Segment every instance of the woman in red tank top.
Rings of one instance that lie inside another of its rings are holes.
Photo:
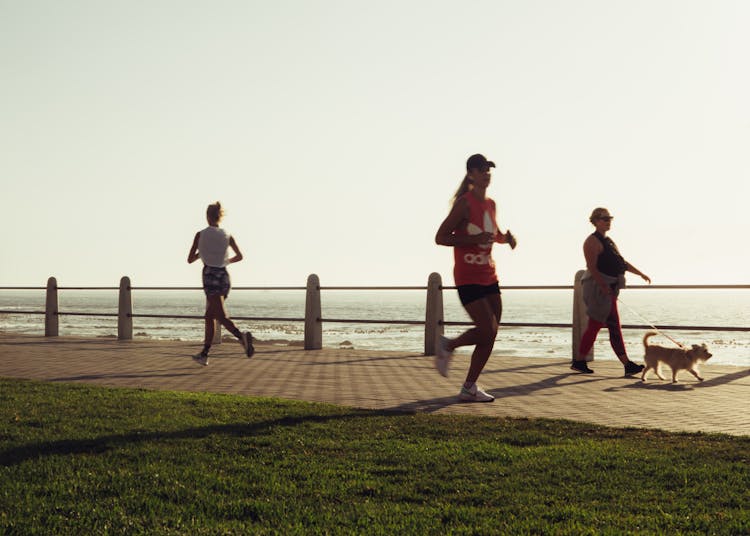
[[[435,238],[436,244],[454,247],[454,278],[461,302],[474,323],[474,327],[452,340],[441,336],[437,345],[436,368],[443,376],[447,375],[453,351],[460,346],[475,346],[466,380],[459,394],[459,400],[475,402],[492,402],[495,398],[478,387],[476,381],[488,360],[493,348],[502,312],[502,304],[498,280],[491,252],[494,243],[506,243],[515,248],[515,240],[510,231],[501,234],[496,223],[496,210],[494,201],[485,195],[491,180],[490,169],[496,166],[479,153],[468,158],[466,165],[467,173],[455,196],[453,206],[449,214],[439,227]]]

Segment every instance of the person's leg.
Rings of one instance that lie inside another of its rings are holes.
[[[203,355],[207,355],[215,336],[215,321],[221,318],[223,308],[222,297],[217,294],[211,294],[206,296],[205,328]]]
[[[224,269],[219,273],[219,277],[221,292],[221,303],[219,321],[230,333],[236,337],[245,350],[246,357],[252,357],[254,354],[254,347],[252,343],[253,339],[252,335],[249,331],[241,332],[229,317],[224,306],[226,300],[231,289],[231,279],[228,272]]]
[[[216,308],[217,304],[216,300],[221,292],[220,284],[221,282],[218,274],[216,268],[204,265],[202,271],[202,281],[204,292],[206,296],[206,306],[204,318],[205,325],[204,328],[204,344],[202,352],[195,357],[201,357],[206,360],[215,335],[215,330]]]
[[[628,363],[629,359],[626,351],[620,323],[619,313],[617,307],[617,298],[613,295],[610,313],[606,323],[609,333],[610,344],[615,354],[624,365]]]
[[[596,340],[598,334],[600,330],[605,324],[597,321],[589,317],[587,327],[581,338],[578,354],[576,360],[581,361],[585,360],[585,356],[591,351]]]
[[[446,351],[451,353],[457,348],[465,346],[473,346],[477,344],[477,340],[478,335],[476,327],[472,327],[453,339],[449,339],[443,336],[443,344]],[[458,286],[458,292],[459,298],[463,307],[466,308],[468,304],[481,298],[482,294],[481,285],[468,285]]]
[[[225,306],[225,299],[223,295],[211,296],[211,307],[213,316],[234,336],[240,340],[242,335],[240,331],[228,316]]]
[[[193,356],[193,359],[203,366],[208,365],[208,356],[215,334],[214,320],[215,316],[215,307],[212,303],[212,296],[207,293],[206,296],[206,309],[204,317],[204,343],[201,352]]]
[[[205,355],[207,355],[213,341],[215,333],[215,326],[214,319],[209,316],[208,309],[205,316],[204,346],[202,353]]]
[[[617,298],[613,297],[611,312],[607,322],[609,333],[610,343],[614,351],[618,358],[624,366],[624,371],[626,376],[643,372],[644,366],[633,362],[629,359],[625,347],[617,305]]]
[[[590,353],[596,339],[599,331],[606,324],[604,324],[589,317],[587,328],[583,334],[580,341],[578,355],[573,360],[571,364],[571,369],[583,373],[593,373],[594,371],[588,367],[588,365],[585,359],[586,355]]]
[[[470,366],[467,373],[465,385],[473,385],[476,381],[486,364],[493,349],[501,314],[501,300],[499,294],[495,294],[474,301],[464,306],[476,327],[461,335],[458,340],[474,340],[475,348],[472,354]]]

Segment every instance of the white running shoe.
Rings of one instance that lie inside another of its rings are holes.
[[[475,383],[471,389],[462,388],[459,394],[459,398],[461,401],[472,402],[493,402],[496,398],[480,389]]]
[[[207,366],[208,364],[208,356],[203,356],[203,353],[199,353],[192,356],[192,359],[202,366]]]
[[[451,359],[452,359],[452,352],[448,347],[448,339],[441,335],[438,339],[436,347],[435,367],[442,376],[447,377]]]

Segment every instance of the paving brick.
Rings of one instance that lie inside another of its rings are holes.
[[[345,349],[301,350],[297,347],[257,346],[255,356],[248,360],[236,344],[215,345],[207,368],[197,365],[190,357],[198,350],[195,343],[170,341],[58,338],[49,338],[0,333],[0,375],[5,377],[163,390],[227,393],[333,403],[358,408],[517,417],[567,419],[615,427],[659,428],[664,430],[750,435],[750,369],[707,364],[701,369],[706,381],[698,382],[687,374],[678,385],[652,378],[644,383],[638,377],[624,378],[618,361],[598,361],[592,365],[596,372],[587,376],[570,372],[568,359],[532,358],[493,356],[479,380],[482,387],[497,398],[492,404],[462,404],[456,397],[468,366],[469,356],[456,355],[448,378],[441,377],[433,368],[432,358],[407,353]]]

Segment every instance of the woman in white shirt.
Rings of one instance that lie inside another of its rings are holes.
[[[207,366],[210,347],[214,337],[216,320],[238,339],[245,349],[247,357],[251,357],[254,352],[251,332],[241,332],[228,316],[224,304],[231,287],[231,281],[225,266],[242,260],[243,256],[232,236],[219,226],[224,213],[219,201],[208,206],[206,213],[208,226],[196,234],[187,259],[189,264],[201,258],[204,265],[202,274],[203,288],[207,298],[206,305],[204,346],[201,352],[192,357],[202,366]],[[229,259],[228,252],[229,247],[236,254]]]

